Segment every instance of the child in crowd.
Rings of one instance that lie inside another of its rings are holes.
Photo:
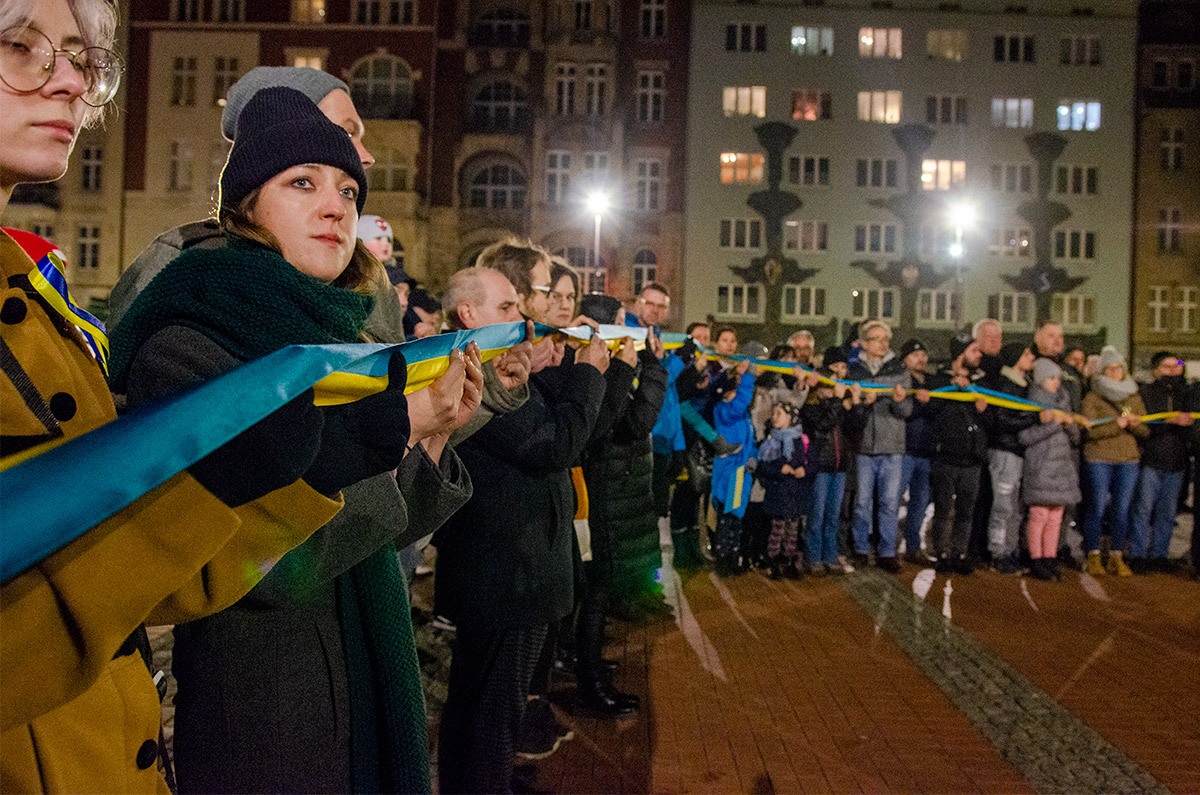
[[[829,384],[821,381],[811,392],[801,412],[801,421],[809,436],[807,472],[811,482],[812,501],[807,538],[807,561],[811,572],[816,576],[844,574],[844,570],[839,561],[838,543],[841,509],[846,483],[846,474],[849,457],[842,429],[850,396],[848,387],[844,383]],[[834,371],[827,366],[819,372],[827,377],[836,378]]]
[[[770,529],[766,547],[770,579],[778,579],[786,575],[789,579],[798,579],[801,575],[797,557],[800,520],[805,504],[803,479],[806,474],[808,441],[802,432],[799,407],[788,400],[774,403],[767,436],[760,446],[755,473],[764,487],[763,512],[769,519]]]
[[[1035,361],[1032,372],[1033,382],[1029,388],[1028,399],[1046,407],[1041,414],[1041,422],[1019,432],[1019,441],[1025,447],[1022,482],[1022,499],[1029,508],[1027,539],[1031,562],[1031,575],[1040,580],[1061,579],[1057,566],[1058,541],[1065,506],[1077,504],[1081,499],[1079,484],[1077,450],[1081,436],[1081,429],[1072,416],[1069,393],[1061,384],[1062,370],[1052,359],[1040,358]]]
[[[716,540],[716,567],[718,575],[727,576],[743,572],[740,546],[741,526],[750,495],[751,479],[747,477],[746,464],[756,453],[754,431],[748,413],[754,390],[754,375],[749,372],[750,361],[742,360],[730,373],[714,409],[714,420],[717,431],[732,444],[741,446],[734,453],[719,455],[714,459],[711,487],[711,503],[718,517]]]

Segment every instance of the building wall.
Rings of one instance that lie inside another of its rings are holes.
[[[1200,371],[1200,270],[1200,140],[1200,85],[1194,70],[1200,62],[1200,46],[1195,43],[1194,27],[1190,44],[1146,43],[1141,48],[1139,63],[1139,100],[1138,183],[1134,288],[1133,299],[1135,362],[1145,367],[1156,350],[1168,349],[1190,361],[1190,375]],[[1179,64],[1191,67],[1191,80],[1180,84]],[[1165,72],[1165,82],[1154,74],[1156,61]]]
[[[900,124],[927,125],[926,102],[929,95],[956,95],[966,99],[966,124],[929,124],[935,134],[924,158],[966,161],[965,185],[953,191],[926,191],[926,224],[951,232],[944,214],[951,203],[967,200],[977,208],[978,225],[964,230],[962,270],[966,297],[962,320],[979,319],[995,309],[994,295],[1017,291],[1002,280],[1033,264],[1034,257],[991,252],[993,229],[1031,227],[1017,216],[1017,207],[1037,194],[993,191],[992,164],[1034,164],[1024,138],[1031,133],[1047,131],[1062,135],[1068,143],[1057,163],[1098,167],[1099,189],[1095,195],[1058,195],[1052,190],[1048,198],[1066,206],[1072,216],[1056,228],[1093,233],[1093,259],[1053,258],[1069,277],[1087,278],[1075,291],[1091,299],[1094,318],[1068,331],[1082,335],[1105,331],[1108,339],[1124,345],[1127,332],[1132,202],[1134,3],[1092,3],[1093,15],[1071,14],[1074,2],[1023,3],[1029,13],[997,13],[998,3],[961,3],[962,11],[929,11],[855,1],[831,6],[774,6],[700,0],[694,5],[689,96],[685,311],[688,319],[736,319],[751,327],[779,318],[720,315],[717,285],[743,283],[731,270],[765,254],[765,244],[736,251],[720,247],[721,220],[760,218],[745,202],[768,183],[721,184],[721,153],[763,154],[753,129],[764,122],[783,122],[796,128],[796,136],[786,151],[783,187],[804,202],[787,220],[827,223],[828,251],[783,250],[783,255],[816,272],[802,285],[824,290],[825,313],[781,325],[828,328],[824,342],[832,342],[855,313],[855,293],[882,286],[856,260],[883,269],[902,257],[901,222],[882,202],[905,191],[905,155],[893,136],[894,124],[858,120],[858,91],[902,91]],[[1063,99],[1101,102],[1101,125],[1096,131],[1057,130],[1057,107]],[[902,30],[900,59],[861,57],[859,43],[861,27]],[[932,276],[926,287],[953,293],[956,266],[943,239],[920,255]],[[996,96],[1033,99],[1032,126],[1012,129],[992,124],[992,101]],[[724,115],[723,87],[766,87],[764,116]],[[829,157],[829,185],[788,185],[787,156]],[[811,121],[792,119],[792,92],[799,88],[831,92],[831,119]],[[1060,65],[1061,38],[1095,35],[1101,40],[1101,65]],[[798,26],[833,29],[833,54],[796,55],[791,51],[792,30]],[[895,159],[899,184],[894,188],[857,186],[858,159]],[[895,252],[856,251],[856,225],[896,224]],[[927,55],[929,30],[965,30],[968,43],[960,61]],[[766,25],[766,51],[725,51],[729,23]],[[1034,62],[995,62],[994,37],[1001,34],[1033,37]],[[953,325],[953,317],[921,322],[899,332],[944,336]],[[1032,331],[1032,312],[1011,325],[1014,330]]]

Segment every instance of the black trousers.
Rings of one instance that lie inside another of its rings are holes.
[[[448,695],[441,718],[438,754],[439,788],[440,793],[507,793],[511,789],[516,739],[524,713],[532,675],[546,638],[548,626],[494,630],[473,628],[460,624],[456,636],[449,678]]]
[[[981,480],[981,465],[958,466],[935,460],[931,464],[930,481],[935,508],[932,529],[935,553],[939,560],[948,557],[958,558],[967,556],[971,537],[976,503]]]

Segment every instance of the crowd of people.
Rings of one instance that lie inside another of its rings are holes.
[[[661,331],[671,318],[669,289],[651,282],[627,306],[612,296],[584,295],[570,266],[529,240],[502,238],[451,277],[439,301],[396,262],[388,222],[367,213],[370,155],[347,85],[316,69],[256,67],[230,88],[221,129],[231,143],[214,219],[165,231],[125,271],[112,296],[108,329],[73,303],[53,245],[20,230],[0,230],[4,413],[0,455],[37,454],[42,444],[71,439],[292,345],[393,342],[504,323],[525,323],[525,340],[485,362],[477,345],[452,352],[440,378],[408,392],[406,357],[392,348],[383,390],[346,404],[315,406],[311,389],[2,585],[0,790],[219,791],[429,792],[435,766],[440,792],[504,792],[512,787],[515,759],[543,759],[570,735],[543,698],[555,668],[573,670],[579,707],[606,718],[637,713],[640,699],[613,687],[614,662],[604,659],[606,616],[649,617],[667,612],[652,577],[669,531],[679,568],[704,566],[696,542],[711,512],[716,572],[733,577],[758,564],[772,577],[842,574],[871,563],[897,573],[903,560],[965,575],[986,559],[997,571],[1055,578],[1069,521],[1081,519],[1085,569],[1091,576],[1163,569],[1195,437],[1200,388],[1185,385],[1179,359],[1168,350],[1154,355],[1154,382],[1138,387],[1118,351],[1106,346],[1087,378],[1084,351],[1065,350],[1061,325],[1043,323],[1032,346],[1003,341],[1000,323],[986,319],[950,344],[950,362],[931,371],[926,344],[913,338],[894,351],[887,323],[863,321],[850,341],[816,356],[814,335],[801,329],[772,349],[740,341],[734,328],[692,322],[682,345],[667,351]],[[99,120],[120,83],[112,7],[104,0],[12,0],[0,8],[0,210],[18,184],[60,179],[79,131]],[[455,628],[449,687],[432,764],[408,589],[425,544],[437,548],[433,609]],[[165,752],[146,625],[174,624],[174,759]],[[616,325],[632,329],[614,344],[535,334],[534,322],[552,327]],[[951,401],[939,388],[988,388]]]

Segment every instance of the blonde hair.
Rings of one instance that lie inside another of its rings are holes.
[[[365,295],[375,295],[383,284],[390,284],[383,266],[365,246],[361,240],[356,240],[354,251],[349,263],[339,276],[331,282],[332,286],[341,287]],[[262,245],[282,254],[281,247],[275,235],[268,229],[252,219],[252,213],[259,197],[261,188],[254,188],[236,207],[222,208],[219,219],[222,229],[227,233]]]
[[[85,47],[103,47],[111,50],[114,44],[117,21],[117,13],[113,4],[107,0],[65,0],[78,27]],[[42,0],[6,0],[0,7],[0,31],[15,27],[28,27],[31,23],[35,7]],[[83,117],[83,128],[92,127],[103,119],[107,105],[99,108],[88,106]]]

